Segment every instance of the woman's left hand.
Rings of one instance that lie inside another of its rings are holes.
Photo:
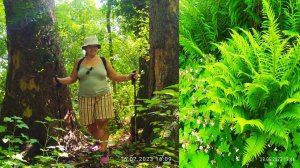
[[[127,78],[130,80],[137,80],[138,78],[138,73],[132,73],[130,74],[129,74]]]

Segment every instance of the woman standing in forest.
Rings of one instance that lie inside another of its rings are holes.
[[[98,51],[101,47],[96,36],[89,36],[84,39],[84,43],[81,49],[85,50],[85,57],[82,59],[78,59],[74,64],[72,72],[70,76],[62,78],[55,77],[53,80],[55,85],[65,85],[72,84],[79,80],[79,88],[78,95],[79,103],[80,123],[85,126],[87,126],[88,130],[98,142],[89,148],[93,151],[100,150],[103,154],[100,160],[101,163],[108,163],[109,158],[109,154],[107,148],[108,141],[109,135],[108,123],[109,119],[114,117],[111,91],[106,78],[107,77],[111,80],[117,82],[124,82],[129,81],[132,79],[137,79],[137,74],[133,73],[126,75],[121,75],[117,74],[108,60],[106,61],[101,58],[97,55]]]

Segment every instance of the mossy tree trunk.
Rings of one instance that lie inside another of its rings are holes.
[[[153,97],[153,91],[159,91],[171,85],[178,84],[179,78],[179,72],[178,67],[179,61],[178,22],[178,0],[166,0],[162,1],[158,0],[149,0],[150,20],[150,64],[149,68],[148,89],[148,96],[149,98]],[[149,143],[152,139],[152,127],[150,123],[157,120],[161,119],[153,117],[155,118],[149,116],[144,124],[144,129],[142,139]]]
[[[63,117],[71,106],[70,94],[66,86],[59,89],[60,103],[57,102],[56,90],[52,83],[52,75],[65,76],[65,70],[62,63],[59,61],[60,54],[58,34],[56,28],[56,18],[54,12],[54,0],[4,0],[6,17],[8,46],[8,69],[3,108],[1,114],[1,120],[5,117],[14,115],[22,117],[25,122],[31,128],[27,132],[31,138],[37,138],[42,144],[45,142],[46,132],[41,124],[34,122],[37,120],[43,120],[47,116],[54,118],[59,118]],[[58,133],[51,129],[52,135]]]

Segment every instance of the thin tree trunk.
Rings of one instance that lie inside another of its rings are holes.
[[[109,45],[109,56],[112,66],[113,64],[113,55],[114,55],[113,51],[112,40],[111,25],[111,20],[110,22],[111,14],[111,10],[112,4],[111,0],[108,0],[107,3],[107,14],[106,12],[107,26],[108,37]],[[117,92],[117,86],[116,82],[113,82],[113,91],[115,95]]]

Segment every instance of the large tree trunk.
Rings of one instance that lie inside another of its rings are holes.
[[[178,84],[179,78],[179,72],[178,68],[179,60],[178,35],[178,0],[149,0],[150,20],[150,63],[148,95],[150,99],[153,95],[153,91],[159,91],[170,85]],[[144,124],[144,128],[142,138],[145,142],[150,142],[152,138],[152,127],[150,123],[156,120],[161,120],[159,119],[148,116],[147,120]]]
[[[150,65],[149,84],[148,96],[152,95],[154,90],[161,90],[168,86],[178,83],[179,78],[178,63],[179,59],[178,36],[178,0],[166,0],[162,1],[158,0],[150,0],[149,4],[150,14]]]
[[[8,68],[5,95],[1,118],[14,115],[23,117],[23,119],[31,129],[27,132],[31,138],[35,138],[39,140],[42,145],[45,142],[46,132],[41,124],[34,122],[37,120],[43,120],[47,116],[54,118],[60,118],[65,115],[67,111],[71,106],[70,96],[67,87],[63,87],[59,90],[60,102],[58,102],[55,88],[52,84],[52,76],[57,74],[59,76],[65,76],[65,71],[63,66],[59,60],[60,50],[58,44],[58,36],[55,24],[56,20],[54,12],[54,0],[14,0],[4,0],[7,28],[9,64]],[[52,128],[51,135],[56,134]]]

